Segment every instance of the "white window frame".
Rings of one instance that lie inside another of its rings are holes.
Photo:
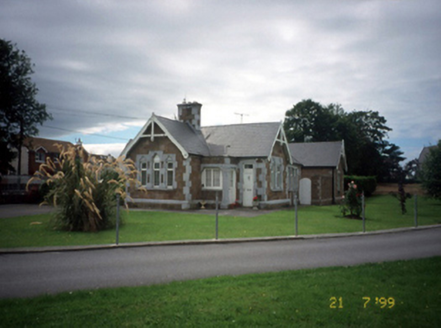
[[[178,164],[175,158],[175,154],[164,154],[158,150],[147,154],[141,155],[142,154],[137,155],[137,160],[138,178],[142,185],[143,185],[149,190],[170,190],[178,188],[177,187],[176,177]]]
[[[152,180],[154,189],[155,188],[159,188],[161,184],[161,161],[159,156],[157,155],[155,155],[153,159],[153,178]]]
[[[212,190],[222,190],[223,183],[222,178],[222,171],[220,168],[214,167],[212,168],[205,168],[202,173],[202,179],[203,189]],[[218,173],[218,179],[215,178]],[[215,183],[218,182],[217,184]]]
[[[141,168],[140,173],[141,171],[141,185],[145,186],[146,184],[147,186],[147,178],[148,174],[147,169],[147,162],[141,162]]]
[[[270,166],[271,174],[271,189],[274,191],[283,191],[283,163],[279,162],[274,159],[271,162]]]
[[[35,161],[39,163],[44,163],[46,158],[46,154],[44,152],[36,151],[35,154],[36,154],[35,157]]]
[[[166,187],[170,189],[171,188],[173,188],[175,174],[175,170],[173,161],[169,158],[168,158],[166,162],[166,168],[165,166],[166,172]]]

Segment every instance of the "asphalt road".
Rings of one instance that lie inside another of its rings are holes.
[[[137,286],[224,275],[230,275],[333,266],[347,266],[365,263],[441,256],[441,228],[387,234],[334,238],[220,244],[126,248],[69,252],[57,252],[33,254],[14,254],[0,255],[0,298],[25,297],[84,289],[124,286]]]

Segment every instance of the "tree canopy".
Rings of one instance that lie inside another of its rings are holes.
[[[391,129],[386,124],[387,120],[376,111],[358,111],[346,112],[341,105],[332,103],[326,106],[307,98],[296,104],[285,115],[284,128],[289,142],[312,142],[345,140],[345,147],[349,170],[348,174],[355,175],[376,176],[380,181],[390,179],[399,162],[404,160],[403,153],[398,146],[387,141],[388,133]]]
[[[441,199],[441,140],[439,140],[436,147],[431,147],[427,156],[422,164],[421,178],[423,187],[429,195],[437,199]]]
[[[16,46],[9,41],[0,39],[0,127],[1,131],[0,138],[0,148],[2,151],[2,158],[0,164],[0,169],[3,174],[12,168],[10,163],[15,155],[11,148],[18,148],[19,158],[20,162],[20,153],[24,138],[31,136],[37,135],[39,131],[37,126],[52,117],[47,113],[45,104],[41,104],[35,99],[38,92],[36,85],[32,81],[30,75],[34,73],[30,58],[26,54],[23,50],[18,50]]]

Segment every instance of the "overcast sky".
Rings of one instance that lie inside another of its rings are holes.
[[[161,1],[48,1],[0,0],[0,38],[11,41],[28,54],[35,66],[32,78],[39,89],[38,100],[46,105],[54,119],[40,128],[40,136],[74,142],[79,137],[90,151],[118,155],[127,141],[134,136],[153,113],[173,119],[177,113],[176,105],[185,99],[202,103],[202,126],[239,123],[243,113],[243,123],[283,121],[286,111],[301,100],[310,98],[323,104],[340,103],[346,111],[359,110],[378,110],[393,130],[389,133],[390,141],[400,146],[409,160],[418,156],[423,146],[434,145],[441,136],[441,1],[402,1],[392,0],[370,1],[239,1],[199,1],[183,0]]]

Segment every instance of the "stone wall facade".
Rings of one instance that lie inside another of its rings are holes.
[[[339,203],[343,194],[344,170],[343,165],[340,164],[339,168],[302,168],[302,178],[309,178],[311,181],[311,201],[313,205],[326,205]]]

